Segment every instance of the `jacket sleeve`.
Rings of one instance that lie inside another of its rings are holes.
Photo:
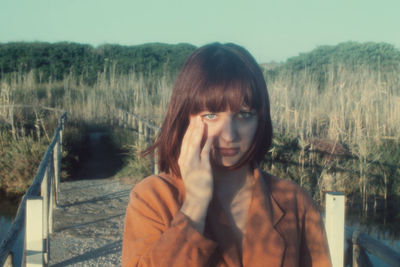
[[[132,190],[129,203],[126,212],[123,241],[122,256],[122,266],[206,266],[209,259],[213,253],[216,247],[216,243],[205,237],[196,230],[188,217],[179,211],[180,206],[169,186],[153,187],[139,185]]]
[[[300,266],[315,266],[328,267],[332,266],[330,256],[328,244],[324,226],[320,212],[316,208],[313,203],[311,199],[307,199],[306,203],[306,207],[305,214],[303,222],[303,232],[301,241],[300,252]]]

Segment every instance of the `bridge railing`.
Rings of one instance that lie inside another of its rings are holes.
[[[151,143],[151,139],[154,138],[160,129],[160,127],[138,115],[119,109],[116,116],[117,122],[119,126],[127,128],[128,127],[137,130],[138,134],[138,142],[140,146],[148,147]],[[154,156],[151,160],[151,162],[153,173],[158,174],[159,172],[157,161],[154,154]]]
[[[53,232],[53,209],[57,206],[60,177],[61,157],[64,125],[66,118],[66,112],[60,118],[54,136],[43,157],[33,182],[24,195],[18,208],[17,214],[14,221],[0,247],[0,266],[18,266],[21,264],[25,266],[42,266],[47,264],[49,255],[49,234]],[[15,247],[17,241],[22,239],[23,245],[17,249]],[[25,237],[21,237],[25,230]],[[17,262],[15,259],[21,260],[21,263]],[[17,254],[17,258],[12,256]]]
[[[353,256],[352,257],[348,257],[351,262],[351,266],[356,267],[373,266],[369,258],[366,253],[367,252],[380,260],[384,262],[389,266],[400,266],[400,254],[393,249],[387,246],[381,242],[358,230],[354,230],[347,227],[345,228],[346,235],[346,241],[350,244],[348,254]]]
[[[325,219],[325,225],[333,267],[351,266],[354,267],[368,267],[373,266],[366,252],[374,256],[389,266],[400,266],[400,253],[399,253],[377,240],[358,230],[353,230],[352,228],[345,226],[345,198],[344,194],[335,192],[330,192],[326,194]],[[345,249],[345,245],[347,245],[347,249]]]

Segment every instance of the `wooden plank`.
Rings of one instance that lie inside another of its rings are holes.
[[[345,197],[343,193],[335,192],[330,192],[326,194],[326,219],[325,226],[327,233],[329,248],[333,267],[343,267],[344,261],[344,242],[345,236],[344,232],[345,228]]]
[[[44,263],[43,258],[43,197],[32,197],[27,199],[26,206],[26,229],[25,238],[26,242],[25,246],[26,254],[26,267],[32,267],[43,266]]]

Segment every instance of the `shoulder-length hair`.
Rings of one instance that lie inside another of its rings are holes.
[[[159,169],[163,172],[168,172],[180,178],[180,172],[178,161],[182,140],[188,126],[190,116],[206,110],[212,112],[219,112],[227,110],[238,111],[245,106],[257,112],[258,124],[252,145],[246,153],[231,169],[237,169],[248,163],[258,163],[263,159],[271,144],[272,138],[272,125],[270,115],[270,107],[266,84],[261,69],[249,52],[242,47],[231,43],[224,44],[212,43],[199,48],[192,53],[185,63],[179,75],[173,88],[168,110],[160,131],[153,145],[143,152],[146,154],[154,152],[157,154]]]

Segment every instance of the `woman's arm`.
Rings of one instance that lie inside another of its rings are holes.
[[[190,123],[182,141],[180,153],[178,161],[183,182],[185,186],[185,199],[180,211],[190,218],[199,233],[203,234],[208,207],[213,195],[213,178],[210,160],[210,152],[214,136],[207,136],[207,125],[202,121],[201,117],[198,115],[190,118]]]
[[[203,236],[207,211],[213,192],[213,179],[210,161],[210,151],[214,136],[207,136],[206,124],[202,121],[200,116],[190,117],[190,123],[182,141],[178,162],[184,187],[185,196],[180,205],[169,187],[159,180],[147,188],[148,183],[144,182],[135,187],[131,195],[131,199],[127,209],[125,225],[122,260],[124,266],[206,266],[208,261],[215,249],[216,244]],[[164,184],[163,188],[158,187]]]
[[[122,266],[206,266],[208,261],[217,246],[213,241],[206,238],[200,233],[196,229],[191,221],[186,215],[179,211],[179,204],[172,189],[158,178],[155,178],[148,183],[143,183],[135,188],[132,192],[130,201],[126,213],[122,255]]]

